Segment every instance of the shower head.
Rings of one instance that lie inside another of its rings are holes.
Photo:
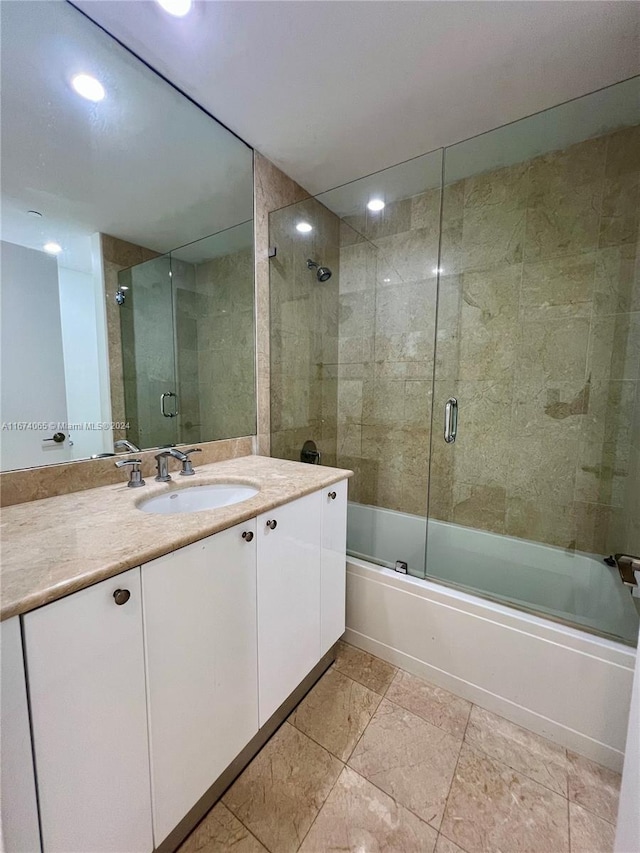
[[[316,269],[316,276],[319,282],[324,282],[330,279],[332,275],[331,269],[325,266],[321,266],[316,262],[311,259],[307,259],[307,265],[308,269]]]

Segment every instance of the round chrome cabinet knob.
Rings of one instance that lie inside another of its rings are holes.
[[[125,589],[117,589],[113,594],[114,600],[117,605],[123,605],[129,601],[130,597],[130,591]]]
[[[246,531],[242,533],[242,537],[246,542],[250,542],[253,540],[254,536],[253,532],[249,531]]]
[[[277,521],[275,520],[267,520],[266,525],[269,529],[274,530],[277,526]]]
[[[337,496],[337,493],[334,491],[332,491],[328,493],[328,497],[332,500],[335,500]]]

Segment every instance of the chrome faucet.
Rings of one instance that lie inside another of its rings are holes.
[[[141,459],[128,459],[126,460],[120,460],[115,462],[115,466],[119,468],[126,466],[131,466],[129,483],[127,485],[131,488],[144,486],[146,481],[142,478],[141,467]]]
[[[176,448],[168,448],[155,456],[157,463],[157,474],[154,480],[162,482],[168,482],[172,479],[168,469],[168,461],[170,457],[178,459],[183,464],[179,475],[189,476],[195,473],[189,455],[195,452],[201,452],[201,448],[193,448],[185,451],[181,451]]]
[[[121,439],[114,442],[114,449],[122,447],[126,449],[127,452],[140,452],[140,448],[131,442],[125,439]]]

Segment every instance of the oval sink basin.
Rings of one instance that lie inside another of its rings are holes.
[[[190,513],[213,509],[236,504],[249,499],[257,494],[260,489],[242,484],[226,483],[220,483],[177,489],[170,492],[145,500],[136,507],[145,513],[168,514]]]

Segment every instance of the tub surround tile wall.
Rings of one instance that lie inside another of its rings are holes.
[[[159,452],[157,448],[133,454],[118,454],[118,456],[24,469],[0,473],[0,505],[4,507],[87,490],[118,483],[126,484],[127,472],[116,468],[114,463],[119,459],[141,458],[143,477],[153,480],[157,463],[154,457]],[[202,465],[250,455],[254,452],[254,436],[200,443],[202,453],[194,457],[194,468]]]
[[[338,364],[325,366],[325,374],[338,381],[338,464],[354,469],[351,500],[425,516],[428,490],[432,517],[486,530],[594,553],[640,548],[640,477],[640,415],[637,402],[640,373],[640,276],[638,243],[640,211],[640,127],[623,130],[512,166],[456,182],[444,188],[438,332],[435,360],[433,451],[429,468],[437,256],[440,193],[437,189],[389,205],[379,214],[366,213],[343,222],[340,255]],[[442,411],[449,396],[457,396],[460,407],[459,439],[452,448],[441,441]]]
[[[268,255],[269,245],[269,213],[309,197],[308,193],[256,150],[254,156],[255,290],[256,316],[257,418],[258,452],[267,456],[270,452],[271,429],[270,424],[271,389],[270,366],[270,263]]]
[[[456,344],[447,350],[448,367],[436,367],[436,413],[440,413],[447,397],[454,394],[460,403],[460,438],[453,449],[434,441],[430,514],[441,519],[588,552],[603,553],[620,549],[628,540],[633,502],[630,462],[634,440],[631,424],[640,366],[640,314],[636,311],[640,288],[636,265],[640,200],[640,130],[637,126],[574,145],[522,164],[468,179],[446,189],[442,220],[460,223],[455,241],[442,249],[443,284],[458,306],[439,320],[439,335]]]
[[[238,839],[238,850],[284,853],[371,849],[429,853],[484,853],[496,850],[533,853],[610,853],[613,849],[614,823],[620,776],[576,755],[527,730],[349,645],[340,643],[336,664],[325,674],[288,719],[180,849],[179,853],[194,853],[206,838],[208,850],[223,851],[228,838]],[[379,695],[336,668],[343,662],[352,667],[352,674],[367,679],[371,673],[391,673]],[[453,717],[442,713],[443,708],[458,709]],[[549,761],[552,773],[545,775],[545,763]],[[451,719],[460,720],[452,733]]]
[[[312,198],[270,214],[270,242],[277,247],[277,256],[270,261],[270,313],[272,329],[270,359],[272,404],[271,409],[271,451],[274,456],[298,460],[304,443],[309,439],[315,442],[322,456],[322,464],[335,465],[338,409],[338,381],[326,368],[337,361],[338,351],[339,221],[338,217]],[[319,282],[314,271],[307,268],[308,258],[331,268],[333,275],[328,281]],[[302,235],[295,229],[298,221],[307,221],[313,225],[313,231]]]

